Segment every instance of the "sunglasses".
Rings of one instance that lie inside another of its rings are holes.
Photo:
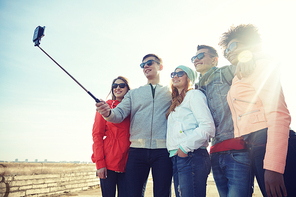
[[[114,89],[118,87],[119,86],[121,88],[125,88],[126,84],[125,83],[121,83],[119,84],[116,83],[112,84],[112,86],[113,90]]]
[[[146,62],[144,62],[139,65],[141,66],[139,67],[144,68],[145,64],[148,64],[146,65],[151,66],[153,63],[154,62],[158,63],[159,65],[160,63],[154,60],[149,60]]]
[[[225,49],[224,54],[224,56],[227,56],[228,53],[236,49],[237,47],[237,43],[241,43],[239,42],[232,42],[229,46],[229,47]]]
[[[175,75],[177,75],[177,77],[182,77],[185,73],[185,71],[180,71],[178,72],[172,72],[171,74],[171,78],[174,78]]]
[[[196,58],[200,60],[204,58],[205,54],[205,52],[204,52],[197,54],[197,55],[192,57],[191,60],[193,64]]]

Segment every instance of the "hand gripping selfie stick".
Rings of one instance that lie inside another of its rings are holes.
[[[94,99],[97,103],[101,101],[98,99],[90,92],[85,88],[71,75],[61,66],[48,54],[38,45],[40,45],[40,41],[43,36],[44,36],[44,32],[45,26],[43,27],[39,26],[35,29],[33,37],[33,42],[36,44],[33,46],[37,46],[42,51],[55,63],[69,76],[83,89]]]

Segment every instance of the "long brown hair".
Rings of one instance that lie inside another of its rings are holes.
[[[177,88],[173,86],[172,82],[171,80],[172,97],[172,103],[166,115],[166,118],[168,118],[169,114],[173,111],[175,111],[175,108],[180,105],[183,101],[186,94],[189,90],[194,89],[189,87],[191,87],[191,83],[187,75],[187,78],[186,83],[184,88],[181,92],[181,94],[180,95]]]
[[[108,96],[112,93],[112,100],[116,100],[116,98],[114,94],[112,86],[115,82],[118,78],[119,79],[123,81],[124,81],[124,82],[127,86],[127,90],[128,88],[127,93],[130,89],[129,83],[128,79],[122,76],[119,76],[113,80],[111,85],[111,89],[109,93],[106,98],[106,100]]]

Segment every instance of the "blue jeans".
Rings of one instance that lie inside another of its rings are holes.
[[[209,155],[206,149],[198,149],[193,152],[189,152],[187,157],[183,157],[175,156],[172,157],[173,169],[173,175],[174,185],[176,197],[206,197],[206,188],[208,175],[210,172],[211,167]]]
[[[100,179],[101,188],[102,194],[103,197],[115,197],[116,189],[116,185],[118,189],[118,197],[127,197],[127,188],[125,178],[125,173],[119,173],[109,170],[107,170],[107,178],[105,179]]]
[[[267,196],[265,188],[265,184],[264,177],[265,169],[263,169],[263,162],[265,154],[267,138],[267,129],[263,129],[252,133],[245,136],[244,137],[247,143],[248,148],[250,152],[251,162],[253,172],[256,177],[260,189],[263,196]],[[289,197],[290,196],[295,196],[296,192],[296,167],[295,169],[296,163],[296,137],[295,133],[291,131],[288,145],[288,149],[284,177],[285,186]]]
[[[169,197],[171,193],[172,171],[172,163],[169,157],[169,153],[168,153],[167,149],[156,149],[134,148],[129,148],[129,154],[126,167],[126,178],[128,190],[128,197],[140,197],[144,196],[146,184],[150,170],[151,169],[153,181],[153,197]]]
[[[253,180],[251,170],[251,163],[249,158],[249,154],[247,150],[233,150],[229,151],[221,152],[211,154],[211,160],[213,175],[220,197],[251,197],[253,192],[252,185],[253,187]]]

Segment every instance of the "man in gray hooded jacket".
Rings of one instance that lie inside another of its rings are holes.
[[[126,178],[129,197],[135,197],[144,196],[146,183],[151,168],[154,185],[153,192],[155,197],[169,197],[171,192],[172,168],[172,164],[166,149],[166,134],[167,126],[166,114],[171,104],[171,95],[169,87],[160,85],[160,72],[163,68],[162,60],[156,54],[149,54],[144,56],[140,65],[143,70],[143,72],[148,81],[146,85],[140,87],[129,91],[121,102],[116,108],[111,110],[108,105],[103,101],[96,104],[98,112],[104,116],[106,120],[115,123],[119,123],[122,121],[129,115],[131,116],[130,133],[130,140],[131,142],[128,159],[126,167]]]

